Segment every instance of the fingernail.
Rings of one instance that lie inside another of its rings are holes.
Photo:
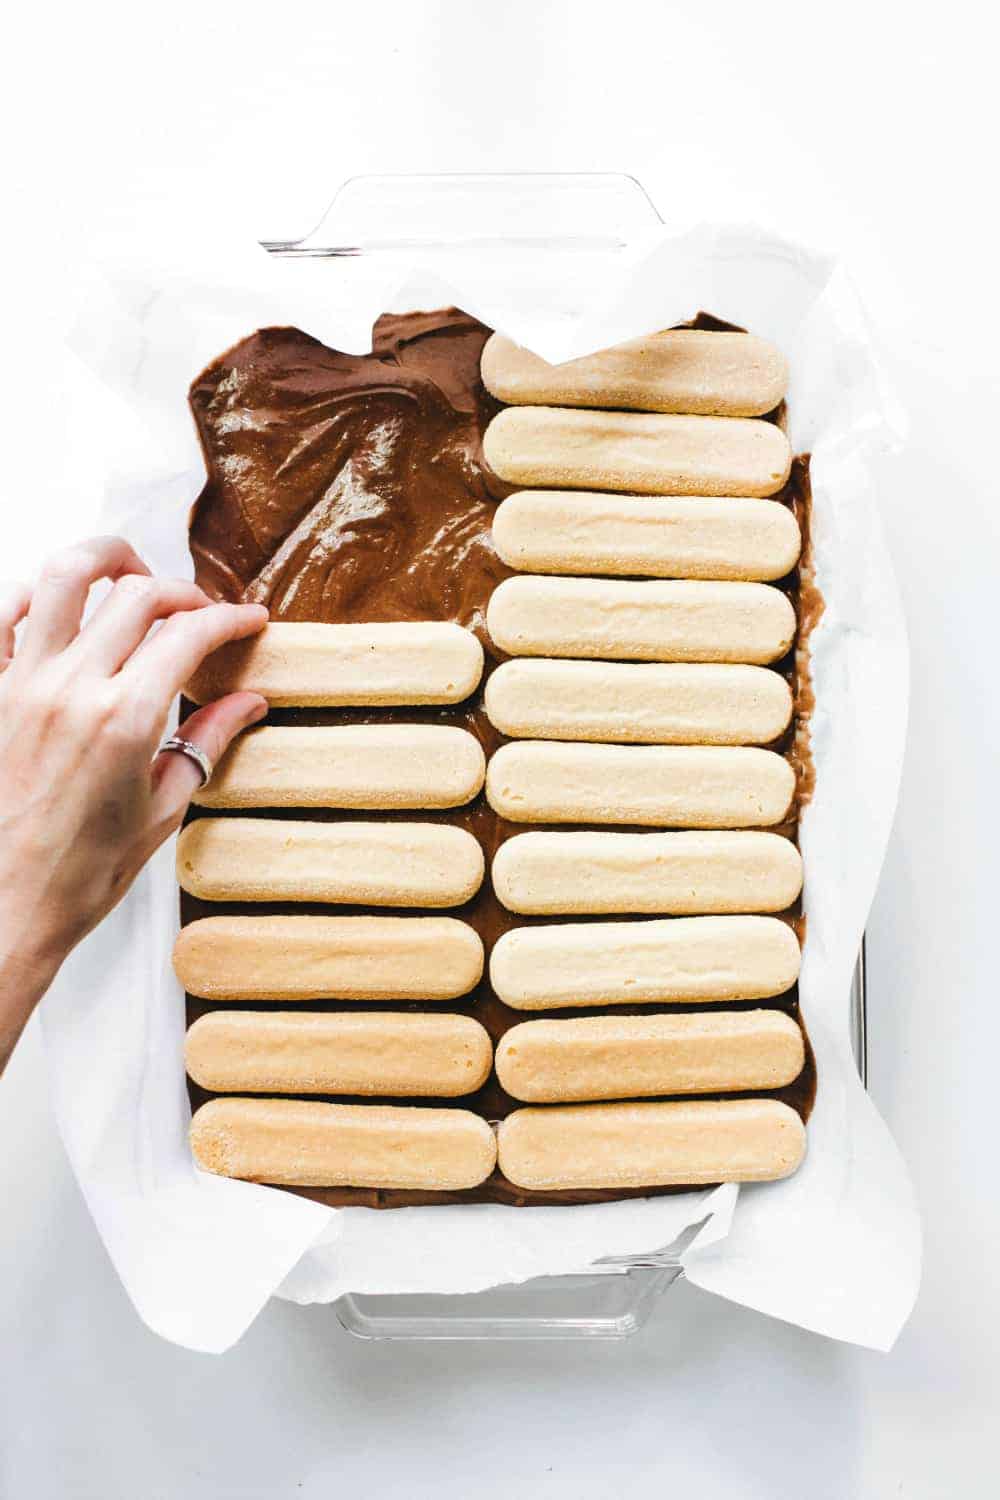
[[[267,714],[269,706],[266,700],[262,700],[248,713],[247,720],[248,725],[254,723],[264,718]]]

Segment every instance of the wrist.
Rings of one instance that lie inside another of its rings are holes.
[[[66,901],[52,877],[52,855],[35,841],[10,839],[0,859],[0,994],[8,987],[14,974],[24,983],[48,985],[66,956],[88,929],[89,925],[75,908],[78,903]]]
[[[56,933],[23,927],[13,932],[0,917],[0,1073],[4,1067],[32,1012],[49,987],[71,945],[62,941]]]

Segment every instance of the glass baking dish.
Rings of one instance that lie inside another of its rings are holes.
[[[446,265],[449,257],[501,250],[509,258],[553,250],[612,260],[663,221],[642,184],[630,175],[607,173],[511,173],[361,176],[345,181],[314,230],[298,240],[262,240],[262,247],[277,257],[378,259],[427,252]],[[683,1273],[680,1257],[700,1226],[693,1226],[671,1245],[633,1256],[605,1259],[576,1274],[544,1277],[474,1293],[443,1295],[344,1295],[333,1305],[340,1323],[353,1336],[369,1340],[535,1340],[622,1339],[641,1329],[660,1297]],[[867,1081],[866,989],[863,945],[851,984],[851,1041],[861,1079]]]

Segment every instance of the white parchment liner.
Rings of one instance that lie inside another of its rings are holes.
[[[336,1211],[279,1191],[201,1174],[192,1165],[186,1137],[189,1115],[182,1057],[185,1003],[168,961],[179,915],[171,844],[154,858],[118,910],[71,955],[41,1007],[59,1125],[78,1180],[116,1267],[142,1319],[165,1338],[208,1352],[231,1346],[273,1293],[302,1302],[333,1300],[344,1292],[464,1292],[544,1274],[582,1271],[598,1257],[646,1252],[668,1245],[685,1226],[707,1221],[683,1255],[687,1278],[716,1293],[825,1334],[882,1349],[890,1347],[912,1306],[919,1278],[920,1231],[910,1185],[895,1146],[857,1077],[848,1039],[851,974],[891,826],[904,746],[908,671],[905,629],[867,465],[871,453],[899,441],[901,426],[884,389],[861,313],[843,270],[830,260],[752,228],[704,226],[657,233],[618,256],[439,256],[433,264],[277,260],[245,245],[207,259],[122,257],[87,276],[71,346],[101,381],[114,416],[114,453],[100,433],[106,482],[103,528],[125,533],[157,571],[191,576],[185,521],[204,474],[185,394],[190,381],[215,355],[262,325],[293,324],[335,347],[362,353],[379,312],[456,303],[551,360],[561,360],[708,310],[776,341],[791,359],[790,432],[795,452],[811,451],[817,572],[827,608],[813,636],[815,796],[801,823],[808,930],[800,987],[801,1007],[816,1054],[819,1085],[805,1164],[786,1182],[608,1204],[523,1210],[501,1205]]]

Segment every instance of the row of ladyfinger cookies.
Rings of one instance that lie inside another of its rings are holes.
[[[189,993],[211,1002],[271,1000],[299,1003],[315,1000],[445,1002],[468,995],[482,978],[485,962],[482,940],[469,924],[451,917],[268,915],[257,917],[234,915],[206,917],[188,924],[178,936],[174,951],[175,971]],[[778,917],[744,915],[702,916],[643,922],[564,924],[514,928],[499,937],[490,956],[490,980],[495,993],[514,1010],[533,1011],[573,1007],[696,1002],[714,1004],[770,998],[787,992],[799,977],[799,946],[793,929]]]
[[[493,1128],[483,1117],[464,1109],[365,1104],[353,1105],[293,1099],[227,1097],[208,1101],[194,1115],[190,1140],[200,1167],[225,1176],[299,1187],[351,1186],[438,1192],[471,1190],[485,1181],[497,1166],[509,1182],[528,1191],[644,1188],[729,1181],[750,1182],[786,1177],[799,1165],[805,1150],[805,1130],[796,1112],[778,1100],[766,1098],[554,1105],[519,1108]]]
[[[491,873],[495,893],[506,910],[522,915],[601,915],[638,913],[672,915],[783,912],[802,892],[802,866],[797,847],[781,835],[750,829],[671,830],[660,833],[625,833],[584,830],[537,831],[508,838],[493,858]],[[475,895],[483,879],[484,860],[480,843],[468,832],[436,824],[351,822],[346,824],[236,818],[206,819],[188,825],[177,843],[177,870],[180,886],[203,900],[319,902],[369,906],[441,908],[460,905]]]
[[[454,1013],[372,1012],[266,1012],[218,1010],[201,1016],[189,1029],[186,1046],[187,1070],[196,1083],[215,1093],[457,1098],[478,1091],[495,1065],[500,1084],[513,1099],[528,1103],[578,1102],[766,1089],[784,1086],[796,1079],[805,1061],[801,1029],[781,1010],[583,1017],[523,1022],[506,1031],[494,1052],[488,1032],[472,1017]]]
[[[603,721],[597,734],[573,732],[594,718],[578,710],[593,687],[594,669],[587,660],[537,662],[530,657],[761,663],[773,662],[790,647],[796,625],[790,602],[758,584],[785,575],[798,561],[800,538],[793,514],[764,500],[730,498],[773,495],[789,477],[791,454],[783,434],[771,424],[734,419],[770,412],[783,397],[788,371],[774,347],[741,336],[680,332],[658,335],[555,369],[496,334],[484,350],[482,377],[494,396],[513,404],[494,421],[483,440],[487,463],[508,483],[559,488],[521,491],[502,504],[495,519],[493,539],[504,562],[526,574],[600,574],[598,579],[523,577],[500,587],[491,601],[487,624],[497,645],[529,660],[507,666],[507,677],[521,673],[520,713],[511,711],[509,685],[497,677],[492,716],[505,734],[582,739],[656,739],[632,726],[643,721],[643,685],[627,664],[601,667]],[[663,764],[640,766],[634,752],[606,751],[598,771],[591,746],[575,743],[570,751],[541,744],[506,749],[510,765],[490,765],[505,794],[490,800],[509,819],[527,804],[532,821],[556,821],[575,800],[587,822],[638,822],[637,802],[649,808],[649,820],[686,824],[684,806],[670,809],[655,792]],[[713,770],[728,778],[732,800],[709,798],[728,827],[746,827],[746,763],[723,763],[703,749],[679,773],[704,796]],[[539,707],[547,673],[576,691],[576,714],[562,712],[555,735],[544,724],[552,709]],[[712,591],[697,583],[609,584],[608,576],[740,580]],[[711,414],[692,417],[633,415],[594,409],[612,407]],[[791,770],[776,758],[754,770],[785,780],[791,798]],[[787,1016],[760,1011],[751,1023],[799,1030]],[[628,1150],[613,1123],[591,1118],[592,1130],[609,1130],[611,1151]],[[590,940],[590,958],[601,968],[606,940],[598,931]],[[507,933],[514,944],[539,945],[536,931]],[[773,820],[757,783],[757,822]],[[725,1026],[749,1018],[714,1015],[700,1019]],[[685,1124],[693,1139],[710,1122],[694,1117]],[[516,910],[538,910],[522,887]],[[802,1148],[802,1126],[792,1125],[796,1162]],[[719,1176],[740,1176],[732,1158]],[[708,1043],[717,1063],[726,1046]],[[752,740],[738,714],[737,735]],[[629,490],[632,496],[579,491]],[[595,796],[595,773],[608,796]],[[664,619],[673,638],[663,650]],[[644,497],[693,495],[699,500]],[[557,860],[571,852],[560,840]],[[785,1080],[797,1076],[801,1055]],[[558,1051],[556,1069],[570,1057]],[[525,796],[526,774],[535,795]]]
[[[778,824],[787,814],[795,784],[789,767],[776,752],[749,746],[553,743],[533,741],[508,744],[495,751],[485,775],[486,799],[494,811],[513,822],[647,824],[664,827],[748,827]],[[482,787],[485,767],[477,742],[469,733],[446,726],[316,726],[306,729],[263,728],[239,742],[239,750],[220,765],[218,783],[199,800],[202,806],[225,808],[284,806],[383,809],[456,807],[471,800]],[[355,757],[371,754],[373,777],[366,778]],[[287,746],[287,759],[277,758]]]

